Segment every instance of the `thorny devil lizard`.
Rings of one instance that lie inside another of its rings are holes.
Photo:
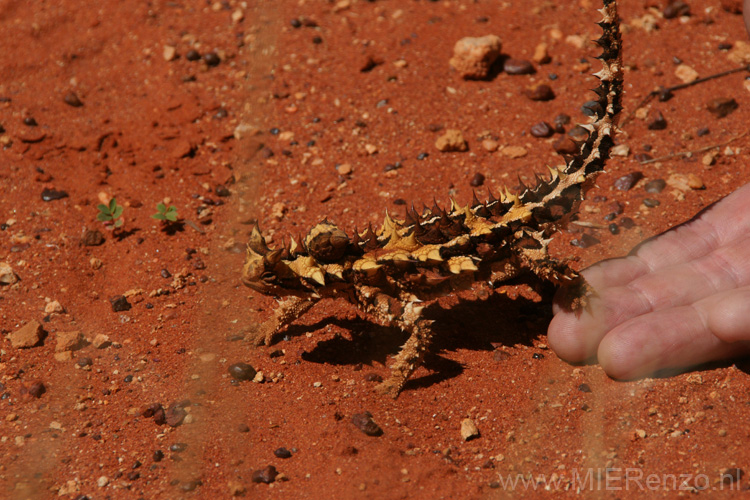
[[[597,41],[603,50],[599,57],[604,67],[595,75],[601,82],[594,91],[599,98],[587,106],[597,115],[585,127],[590,134],[562,169],[551,169],[549,178],[538,178],[535,187],[523,186],[521,194],[512,194],[507,190],[496,199],[491,193],[484,204],[476,200],[462,208],[452,200],[449,212],[436,205],[420,214],[411,207],[403,221],[393,220],[387,213],[382,228],[375,233],[370,226],[364,233],[354,231],[351,237],[327,219],[313,227],[300,243],[295,241],[274,250],[269,249],[257,226],[252,230],[242,273],[242,283],[264,294],[275,296],[280,304],[273,317],[250,335],[255,344],[269,343],[274,335],[324,298],[345,298],[383,326],[396,326],[410,335],[392,365],[390,377],[378,386],[379,391],[396,397],[408,378],[421,363],[432,341],[431,321],[422,316],[423,308],[441,296],[509,279],[525,269],[565,289],[568,307],[576,312],[584,308],[592,291],[581,275],[548,255],[548,244],[553,233],[560,230],[574,213],[596,174],[602,172],[612,144],[613,120],[621,108],[622,81],[619,24],[615,0],[603,0],[601,27],[604,33]]]

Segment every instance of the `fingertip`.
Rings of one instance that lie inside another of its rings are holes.
[[[588,332],[584,322],[575,313],[567,312],[560,312],[554,316],[548,328],[548,343],[550,347],[560,358],[570,362],[581,362],[590,358],[595,354],[598,341],[598,335],[593,336]],[[584,311],[583,315],[589,314]]]

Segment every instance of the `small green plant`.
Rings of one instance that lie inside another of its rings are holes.
[[[178,219],[178,213],[176,207],[172,205],[168,207],[163,203],[159,203],[157,206],[157,213],[152,215],[152,218],[163,221],[169,223],[176,222]]]
[[[118,205],[115,198],[112,198],[108,205],[100,204],[96,208],[100,211],[97,215],[97,220],[102,221],[108,230],[113,230],[122,226],[124,222],[122,218],[124,207]]]

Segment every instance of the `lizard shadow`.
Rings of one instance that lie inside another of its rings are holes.
[[[520,296],[512,298],[500,293],[492,293],[487,299],[459,300],[445,308],[436,303],[427,307],[423,314],[425,318],[434,321],[432,329],[434,333],[432,346],[423,363],[429,374],[411,378],[406,384],[405,389],[429,386],[459,376],[464,370],[463,364],[444,355],[459,350],[482,351],[492,351],[501,345],[532,345],[534,339],[545,333],[548,324],[552,317],[551,304],[555,288],[531,279],[522,279],[503,284],[512,284],[532,282],[542,294],[542,302],[535,302]],[[409,336],[397,328],[386,328],[373,323],[364,318],[349,320],[327,318],[312,325],[302,326],[291,325],[284,335],[293,336],[334,325],[351,333],[351,338],[340,334],[318,342],[312,350],[302,353],[301,358],[308,362],[337,365],[371,365],[375,363],[386,364],[389,355],[395,355]]]

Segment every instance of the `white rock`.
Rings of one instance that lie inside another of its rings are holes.
[[[15,283],[19,280],[17,276],[10,265],[5,262],[0,262],[0,285],[10,285]]]
[[[472,419],[466,418],[461,423],[460,434],[464,441],[468,441],[477,437],[479,437],[480,433],[476,425]]]

